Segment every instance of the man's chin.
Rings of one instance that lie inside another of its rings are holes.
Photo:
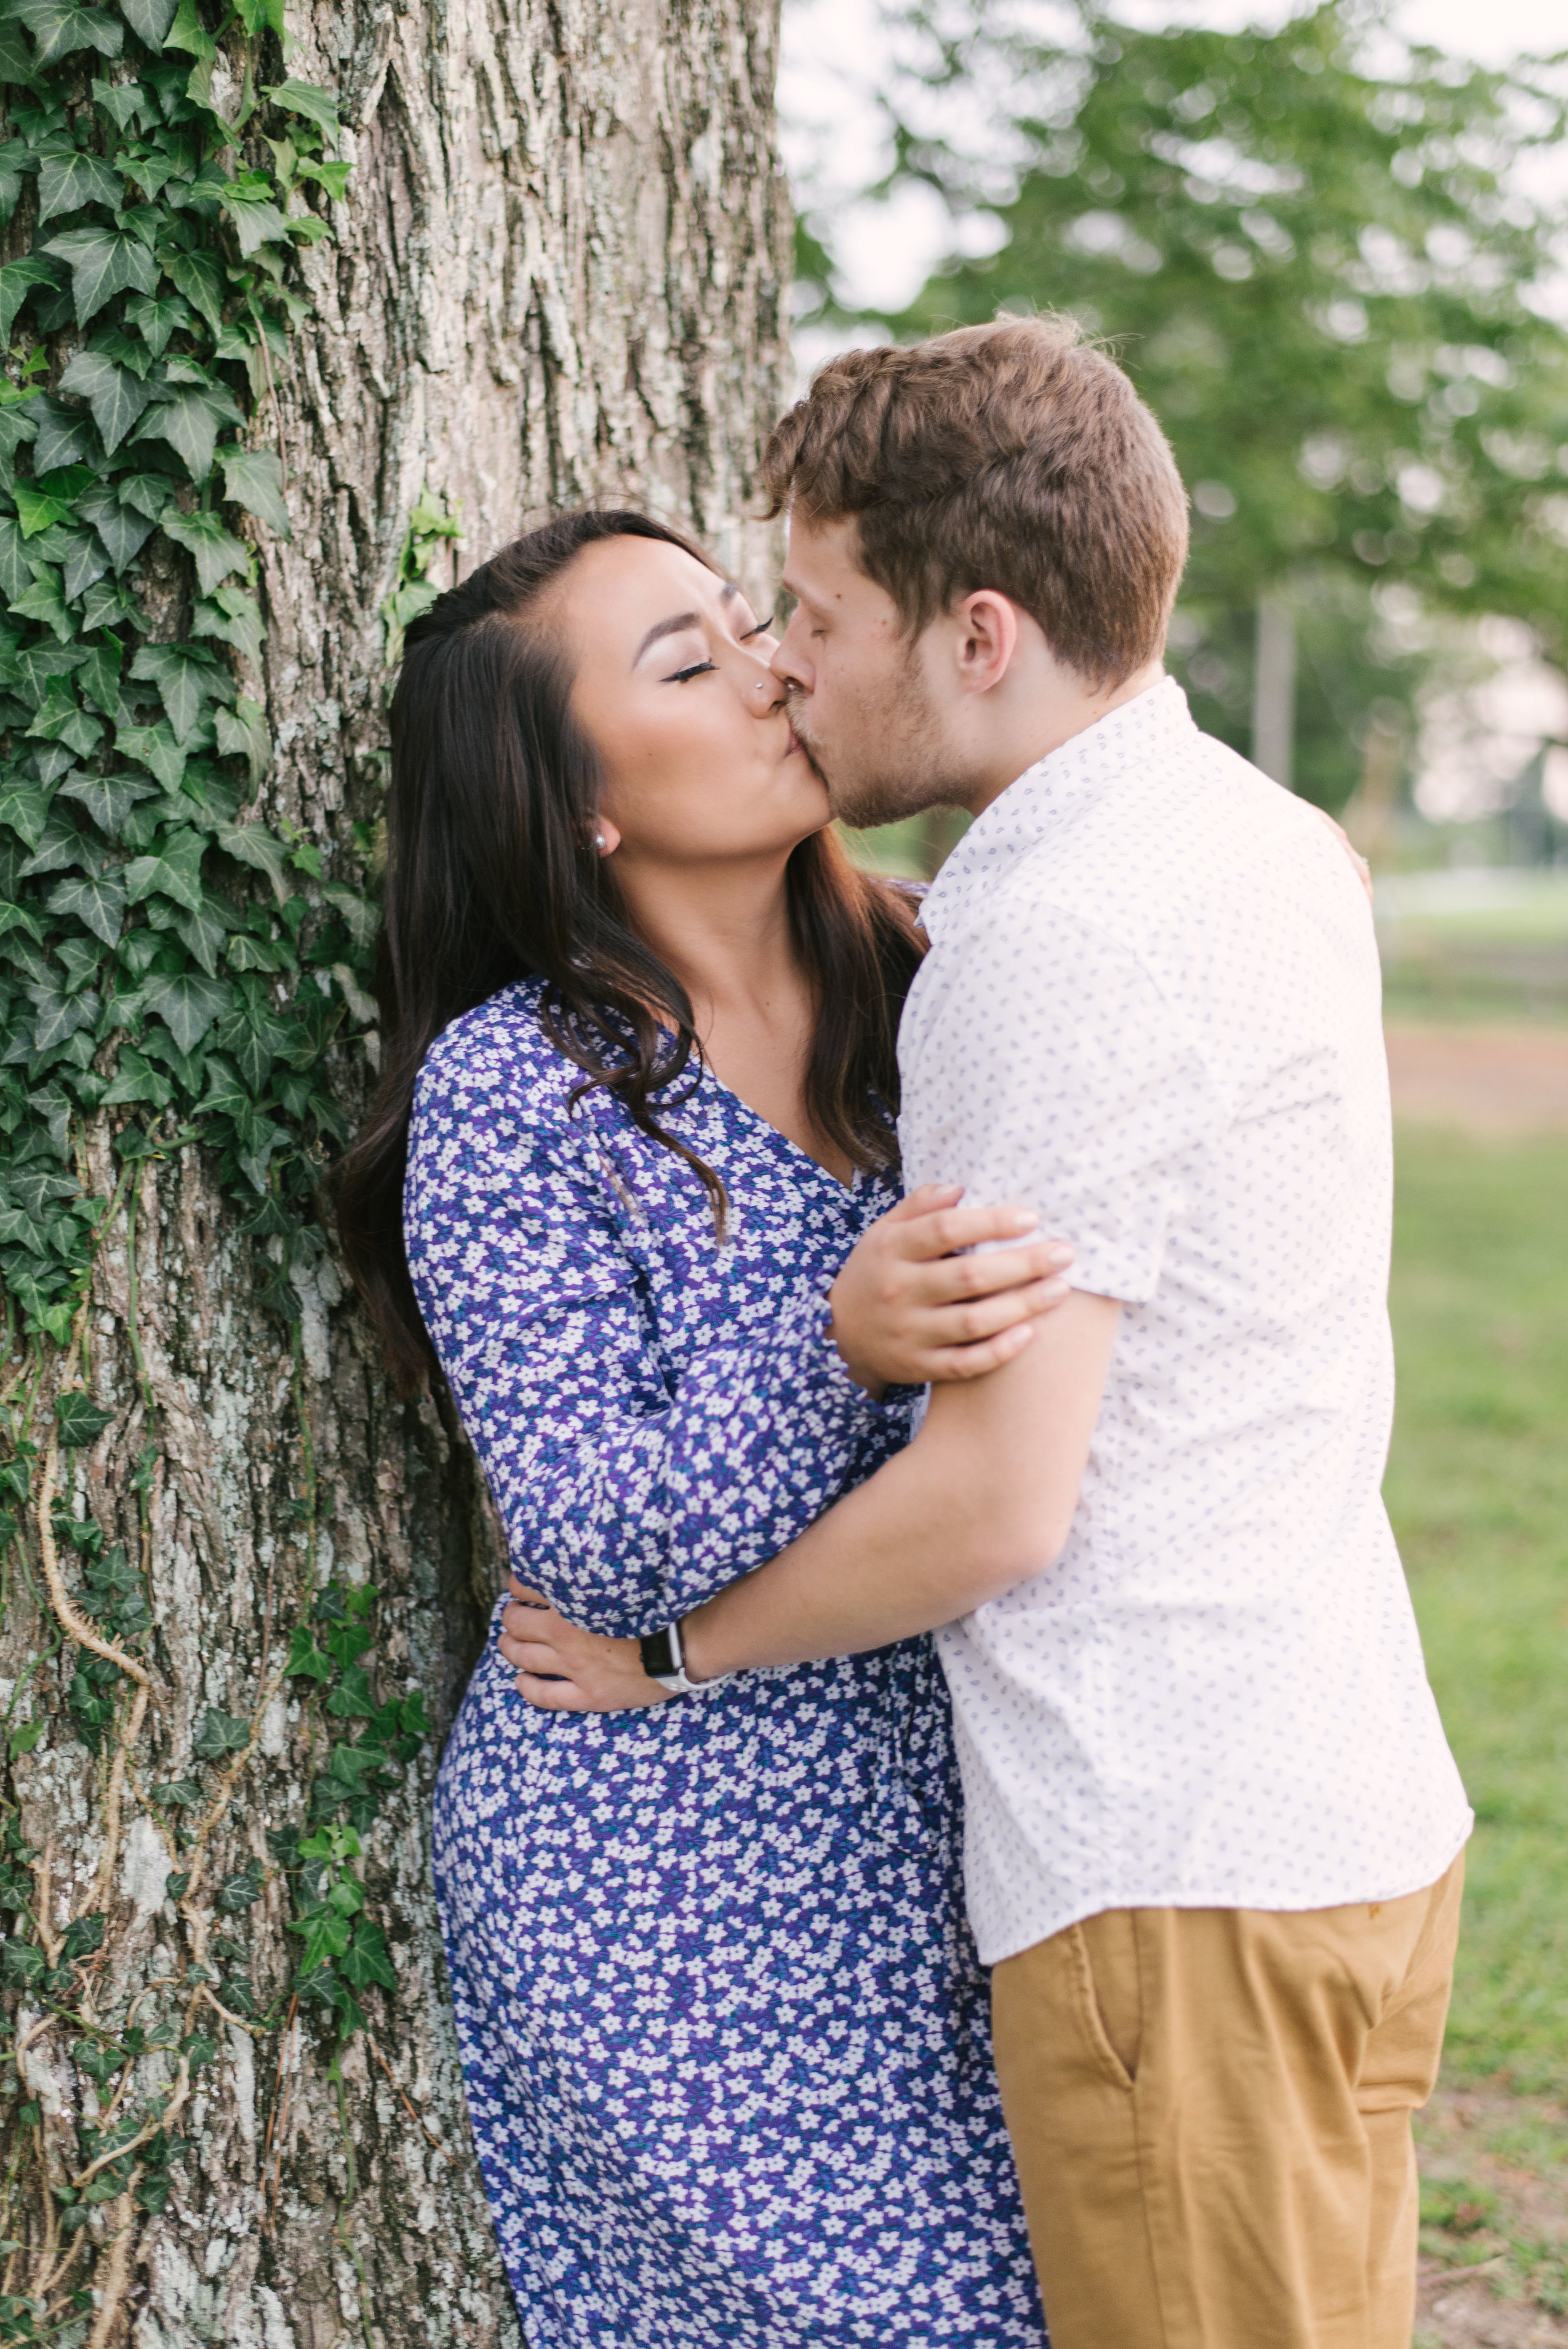
[[[867,830],[896,823],[923,812],[933,803],[928,797],[910,794],[881,783],[848,783],[825,777],[833,818],[853,830]]]

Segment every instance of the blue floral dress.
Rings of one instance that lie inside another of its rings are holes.
[[[944,1683],[923,1639],[860,1657],[747,1673],[667,1705],[614,1715],[552,1715],[517,1696],[491,1633],[442,1761],[436,1819],[436,1866],[473,2132],[530,2349],[796,2348],[1041,2349],[1045,2335],[990,2055],[986,1992],[961,1908],[958,1796]],[[406,1191],[407,1247],[420,1306],[523,1570],[572,1620],[609,1634],[651,1631],[769,1557],[909,1437],[907,1412],[873,1405],[846,1377],[827,1340],[826,1288],[858,1237],[897,1195],[878,1179],[845,1188],[707,1074],[665,1122],[724,1178],[730,1206],[722,1248],[698,1178],[601,1093],[570,1103],[580,1073],[542,1034],[537,985],[513,985],[443,1033],[419,1077]]]

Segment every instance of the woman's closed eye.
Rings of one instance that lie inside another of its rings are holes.
[[[717,665],[710,659],[705,659],[671,674],[662,681],[668,683],[684,683],[700,675],[713,671]],[[744,644],[754,636],[766,633],[771,627],[773,616],[769,615],[767,618],[741,633],[738,640]]]

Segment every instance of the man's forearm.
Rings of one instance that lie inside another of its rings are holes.
[[[682,1627],[690,1669],[698,1679],[748,1666],[788,1663],[875,1648],[951,1621],[1054,1563],[1070,1527],[1120,1310],[1113,1301],[1079,1294],[1042,1324],[1017,1360],[981,1381],[937,1389],[917,1440],[779,1556],[695,1611]]]

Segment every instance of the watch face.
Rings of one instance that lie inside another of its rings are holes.
[[[641,1638],[640,1646],[643,1669],[651,1679],[668,1679],[678,1674],[679,1664],[669,1628]]]

